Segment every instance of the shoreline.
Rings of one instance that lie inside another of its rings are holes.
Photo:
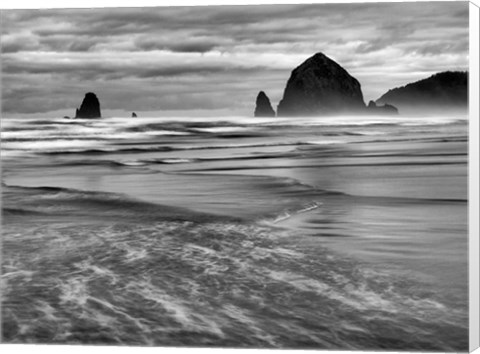
[[[266,126],[251,120],[242,123],[242,134],[235,132],[241,123],[223,122],[220,130],[216,123],[197,121],[171,124],[119,121],[112,127],[98,121],[77,127],[49,122],[29,124],[12,122],[16,135],[37,128],[36,142],[18,141],[11,145],[29,157],[3,159],[2,181],[7,185],[21,185],[28,188],[3,187],[3,229],[5,298],[4,337],[10,342],[164,345],[188,345],[184,338],[210,346],[337,349],[347,345],[359,349],[381,348],[386,342],[405,350],[461,350],[468,345],[465,254],[467,249],[466,157],[465,122],[420,127],[400,124],[376,126],[367,118],[363,136],[356,135],[359,126]],[[87,154],[82,151],[64,153],[66,149],[56,138],[73,139],[80,135],[113,152],[106,154]],[[163,131],[188,131],[189,135],[163,135]],[[127,141],[134,150],[127,155],[121,151]],[[345,143],[331,143],[333,134]],[[234,147],[229,149],[214,149],[217,145]],[[156,151],[141,149],[145,144]]]

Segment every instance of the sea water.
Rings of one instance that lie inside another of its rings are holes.
[[[467,216],[467,163],[468,119],[462,115],[443,117],[384,117],[380,116],[303,118],[196,117],[71,119],[2,119],[2,340],[14,343],[60,343],[338,349],[379,349],[460,351],[468,349]]]

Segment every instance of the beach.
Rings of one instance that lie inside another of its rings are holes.
[[[76,119],[2,119],[2,341],[10,343],[52,343],[227,347],[450,351],[468,351],[468,198],[467,181],[468,119],[464,115],[443,116],[337,116],[317,118],[181,117]]]

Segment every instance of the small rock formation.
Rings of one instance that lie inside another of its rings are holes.
[[[389,104],[385,104],[382,106],[377,106],[375,102],[371,100],[368,105],[367,108],[368,113],[378,114],[397,115],[398,113],[398,109],[394,106]]]
[[[283,97],[278,106],[277,113],[278,116],[302,116],[323,115],[343,113],[361,113],[365,112],[365,105],[360,83],[338,64],[326,56],[322,53],[318,53],[308,59],[295,69],[292,72],[285,89]]]
[[[443,111],[450,109],[462,109],[466,110],[468,106],[468,72],[456,72],[448,71],[435,74],[425,79],[408,84],[402,87],[398,87],[390,90],[376,100],[376,103],[388,103],[393,104],[403,112],[410,109],[413,113],[423,109],[433,111]]]
[[[267,95],[262,91],[260,91],[257,96],[256,101],[256,106],[254,114],[255,117],[275,117],[275,112],[272,107],[269,99]]]
[[[132,112],[132,117],[137,117],[137,114],[134,112]]]
[[[86,93],[80,108],[76,110],[75,118],[99,118],[101,117],[99,100],[95,94],[91,92]]]
[[[70,119],[70,116],[65,116],[62,118],[69,119]]]

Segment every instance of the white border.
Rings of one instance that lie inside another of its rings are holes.
[[[479,20],[480,10],[478,6],[471,2],[469,5],[469,24],[470,28],[469,51],[469,124],[470,131],[469,138],[469,295],[470,299],[469,318],[469,348],[471,352],[479,347],[479,333],[480,329],[479,316],[480,301],[479,276],[479,169],[479,119],[480,115],[479,110],[479,44]]]

